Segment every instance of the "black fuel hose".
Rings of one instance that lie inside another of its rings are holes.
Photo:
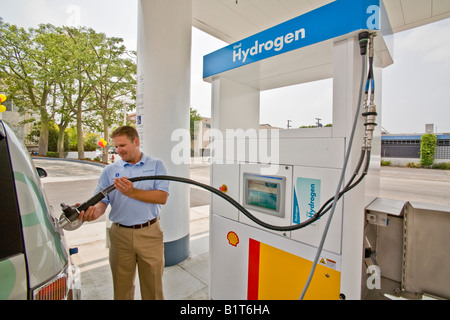
[[[179,182],[198,186],[211,192],[227,201],[239,210],[251,220],[265,228],[277,231],[290,231],[299,229],[313,222],[319,218],[318,216],[312,218],[300,225],[290,226],[277,226],[271,225],[257,218],[252,214],[238,202],[223,192],[211,186],[189,179],[180,177],[164,175],[156,175],[154,176],[145,176],[130,178],[127,180],[134,182],[148,180],[166,180]],[[64,214],[68,220],[73,221],[77,218],[79,213],[86,210],[90,206],[94,205],[103,199],[104,197],[115,189],[114,185],[110,185],[110,186],[99,192],[87,201],[76,207],[71,207],[61,204]]]
[[[293,231],[306,227],[319,219],[327,212],[330,210],[331,206],[329,204],[335,199],[332,197],[326,202],[322,206],[312,217],[302,223],[290,226],[277,226],[269,224],[257,218],[238,202],[223,192],[209,185],[201,183],[197,181],[180,177],[164,175],[156,175],[154,176],[146,176],[130,178],[128,180],[132,182],[135,182],[147,180],[166,180],[179,182],[198,186],[209,191],[214,194],[226,200],[251,220],[261,226],[271,230],[284,232]],[[114,184],[104,189],[85,202],[76,207],[61,204],[65,217],[62,221],[66,224],[76,220],[80,212],[86,210],[100,201],[111,192],[115,190]],[[367,173],[370,157],[370,152],[363,152],[361,154],[360,159],[352,177],[347,184],[339,194],[338,200],[347,192],[359,184]],[[364,158],[366,158],[366,163],[364,171],[361,176],[356,182],[352,184],[362,165]]]
[[[132,182],[147,180],[166,180],[179,182],[198,186],[209,191],[226,200],[240,211],[252,221],[263,227],[271,230],[284,232],[293,231],[306,227],[316,221],[333,207],[336,203],[344,194],[352,189],[362,181],[367,174],[370,161],[370,150],[363,148],[361,154],[358,164],[352,176],[344,188],[333,197],[328,200],[322,206],[312,217],[302,223],[290,226],[277,226],[269,224],[259,219],[252,214],[238,202],[223,192],[211,186],[189,179],[180,177],[164,175],[148,176],[129,178],[128,180]],[[104,197],[115,189],[114,184],[99,192],[91,198],[77,207],[61,204],[64,214],[59,223],[62,227],[76,220],[80,212],[83,211],[101,201]],[[369,34],[368,32],[362,32],[359,37],[361,52],[363,59],[363,66],[365,62],[366,49],[363,48],[367,46]],[[374,88],[372,65],[372,58],[369,68],[369,73],[367,81],[367,86],[371,83]],[[363,172],[359,179],[354,184],[353,181],[358,174],[363,162],[366,157],[366,164]],[[360,94],[358,106],[362,104],[362,95]],[[363,78],[365,71],[365,67],[363,67]],[[356,117],[354,127],[358,119]],[[361,94],[363,84],[361,84]]]

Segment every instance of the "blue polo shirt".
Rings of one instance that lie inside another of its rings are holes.
[[[147,203],[133,199],[124,195],[117,190],[113,190],[101,201],[111,205],[111,210],[108,218],[113,222],[129,226],[144,223],[158,216],[161,208],[161,204],[155,204]],[[132,178],[135,177],[161,175],[167,175],[167,170],[164,164],[161,160],[147,156],[142,153],[142,157],[140,161],[134,165],[120,159],[120,160],[105,167],[99,179],[95,194],[113,184],[115,178],[124,177]],[[163,180],[146,180],[133,183],[134,188],[145,190],[161,190],[169,193],[169,181]]]

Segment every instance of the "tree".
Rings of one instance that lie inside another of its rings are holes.
[[[41,126],[39,140],[38,153],[45,155],[48,150],[48,139],[49,117],[47,110],[47,103],[50,92],[53,85],[51,53],[46,51],[47,48],[45,34],[54,27],[50,25],[42,25],[37,29],[30,28],[29,31],[6,23],[0,17],[0,69],[3,76],[9,92],[9,98],[13,100],[18,107],[20,112],[34,111],[39,114]]]
[[[200,121],[202,121],[202,117],[201,116],[195,108],[194,110],[191,106],[190,111],[190,130],[191,140],[195,139],[194,138],[194,131],[195,127],[194,126],[195,122]]]
[[[83,120],[82,116],[83,112],[91,110],[83,103],[93,89],[93,84],[87,76],[87,72],[96,64],[95,57],[90,45],[90,37],[95,36],[95,32],[91,29],[81,28],[73,28],[65,27],[58,30],[61,40],[62,38],[58,59],[61,77],[58,78],[57,83],[63,98],[63,105],[68,106],[62,109],[60,114],[63,121],[60,127],[61,138],[63,138],[64,132],[75,114],[77,133],[77,144],[78,158],[84,159],[83,126]]]
[[[53,121],[59,126],[58,151],[62,157],[64,149],[63,145],[65,130],[76,117],[78,158],[84,158],[83,136],[83,124],[103,132],[106,141],[110,125],[118,120],[123,108],[125,100],[135,101],[136,79],[136,53],[127,51],[120,38],[109,38],[104,34],[86,28],[56,27],[49,24],[40,26],[36,29],[30,28],[28,31],[6,23],[0,18],[0,73],[2,86],[7,87],[9,98],[14,100],[21,113],[38,113],[38,118],[32,120],[40,123],[39,146],[39,154],[46,155],[48,148],[48,137],[49,121]],[[130,102],[126,102],[126,109],[130,110],[135,106]],[[106,161],[107,153],[105,148],[104,161]]]
[[[122,107],[122,103],[119,99],[134,93],[135,87],[134,75],[136,71],[136,64],[130,59],[125,59],[124,55],[128,53],[122,44],[123,40],[119,38],[108,38],[102,33],[97,33],[93,29],[64,27],[58,30],[62,38],[58,59],[60,63],[61,75],[57,81],[63,100],[62,106],[66,106],[60,114],[61,119],[71,119],[75,114],[77,133],[78,158],[84,158],[83,125],[85,123],[98,130],[103,131],[106,139],[108,135],[108,128],[112,123],[116,122]],[[61,126],[62,137],[69,122],[63,122],[65,127]],[[103,161],[107,160],[106,147]],[[100,125],[98,125],[98,115],[100,115]],[[90,115],[88,120],[86,114]]]
[[[434,156],[437,144],[437,139],[436,135],[432,134],[425,134],[421,137],[420,154],[420,163],[422,167],[427,167],[432,165],[434,160],[433,157]]]
[[[130,110],[134,107],[133,104],[127,104],[126,100],[134,101],[136,90],[136,78],[137,66],[134,60],[136,56],[135,52],[127,51],[124,45],[122,45],[123,40],[119,38],[108,38],[103,34],[98,34],[95,38],[89,41],[97,60],[95,67],[86,71],[88,78],[93,82],[93,102],[97,107],[91,119],[95,119],[100,117],[105,141],[109,141],[109,128],[114,122],[118,122],[119,115],[121,115],[124,106]],[[108,156],[107,152],[109,148],[105,147],[103,154],[102,161],[106,162]],[[95,124],[91,122],[91,125],[95,126]]]

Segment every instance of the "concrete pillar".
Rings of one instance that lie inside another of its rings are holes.
[[[212,83],[212,128],[224,131],[227,129],[244,129],[242,130],[252,129],[259,130],[260,106],[260,90],[223,78],[217,78]]]
[[[342,201],[344,206],[342,233],[342,261],[341,292],[345,294],[347,299],[361,299],[361,286],[366,284],[361,282],[363,270],[361,264],[363,260],[364,220],[364,208],[378,196],[379,186],[379,176],[380,154],[380,126],[378,126],[374,134],[374,141],[372,145],[372,151],[369,175],[356,187],[352,191],[345,194]],[[346,149],[348,145],[356,110],[357,110],[362,70],[362,60],[358,42],[356,37],[340,41],[334,44],[333,55],[334,59],[333,86],[333,137],[346,137]],[[345,178],[344,185],[353,172],[359,159],[364,133],[364,118],[360,115],[365,110],[361,108]],[[381,68],[376,68],[375,73],[377,84],[376,100],[377,110],[381,115]],[[367,76],[367,71],[364,76],[364,87]],[[376,122],[380,123],[380,114]]]
[[[137,128],[141,138],[141,150],[147,155],[163,160],[168,170],[169,175],[189,178],[189,155],[184,155],[184,159],[181,164],[179,159],[172,159],[172,150],[181,143],[188,145],[182,149],[190,152],[190,139],[171,141],[173,132],[185,132],[189,135],[190,79],[192,12],[192,0],[138,0],[138,64],[137,109]],[[181,183],[171,182],[169,199],[161,212],[161,223],[164,234],[166,266],[174,265],[189,257],[189,186]]]

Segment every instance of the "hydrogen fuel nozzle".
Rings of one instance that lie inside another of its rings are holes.
[[[61,228],[70,231],[77,229],[83,224],[83,221],[77,219],[82,210],[83,211],[87,210],[89,207],[94,205],[104,198],[106,194],[102,192],[99,192],[91,198],[85,202],[77,206],[71,206],[61,203],[61,207],[63,212],[60,217],[58,223]]]
[[[81,221],[77,219],[79,215],[80,211],[79,212],[76,206],[71,206],[64,204],[66,203],[60,203],[63,212],[60,217],[58,223],[60,227],[61,228],[70,231],[77,229],[83,224],[83,221]]]

